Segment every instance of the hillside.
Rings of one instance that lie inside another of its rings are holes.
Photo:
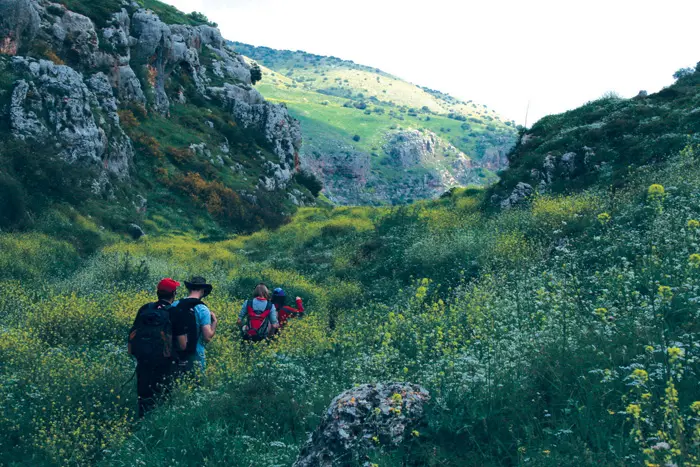
[[[636,98],[624,99],[614,95],[604,96],[581,107],[559,115],[546,116],[520,135],[516,146],[509,156],[510,167],[493,191],[501,199],[509,195],[519,182],[542,192],[556,193],[569,192],[597,184],[619,188],[639,167],[660,163],[680,151],[689,144],[695,144],[700,127],[700,75],[692,70],[682,70],[675,83],[650,96],[643,90]]]
[[[700,455],[700,145],[694,133],[700,88],[700,71],[688,71],[676,83],[657,94],[627,100],[611,97],[544,119],[523,134],[499,185],[488,188],[453,189],[440,198],[397,207],[303,207],[284,226],[218,241],[172,227],[138,240],[114,237],[88,255],[80,246],[95,244],[89,218],[75,218],[83,231],[0,232],[0,464],[11,466],[292,465],[326,414],[342,409],[348,418],[338,423],[354,423],[368,401],[334,397],[363,383],[414,383],[430,393],[422,419],[387,436],[379,430],[410,411],[408,394],[396,393],[379,401],[358,433],[350,429],[331,433],[345,452],[327,463],[346,466],[626,466],[697,465]],[[166,276],[182,280],[193,274],[204,274],[215,286],[207,302],[220,318],[216,336],[206,347],[207,365],[200,385],[178,384],[168,400],[141,423],[135,420],[134,364],[124,344],[137,307],[153,298],[154,283]],[[236,321],[241,304],[261,280],[304,299],[308,315],[294,320],[269,344],[242,346]]]
[[[137,234],[177,229],[221,236],[225,232],[243,232],[282,224],[298,205],[314,204],[314,197],[295,176],[301,137],[299,126],[283,106],[268,102],[252,87],[251,68],[242,57],[227,46],[219,31],[201,14],[187,15],[155,0],[124,3],[118,0],[67,0],[63,5],[41,0],[1,0],[0,11],[0,197],[11,200],[0,208],[0,229],[34,229],[54,233],[75,228],[93,236],[109,231]]]
[[[232,46],[238,52],[261,65],[262,81],[256,86],[264,96],[272,101],[285,103],[291,114],[301,122],[304,141],[301,152],[302,163],[323,180],[325,195],[339,204],[402,204],[413,200],[435,197],[453,186],[484,185],[496,180],[495,172],[507,166],[506,154],[515,140],[515,126],[513,122],[503,120],[495,112],[480,104],[461,101],[443,93],[414,85],[376,69],[335,58],[314,55],[303,52],[282,51],[233,42]]]

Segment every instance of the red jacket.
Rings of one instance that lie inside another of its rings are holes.
[[[296,299],[296,308],[287,305],[283,307],[279,310],[277,310],[278,316],[278,320],[280,325],[284,325],[289,318],[301,316],[304,312],[303,304],[301,298]]]

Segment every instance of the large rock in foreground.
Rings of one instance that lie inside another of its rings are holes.
[[[363,452],[381,445],[395,446],[401,443],[411,432],[423,416],[424,405],[430,398],[428,391],[417,385],[408,383],[365,384],[340,394],[331,403],[321,423],[302,449],[294,467],[321,467],[339,465],[356,460]]]

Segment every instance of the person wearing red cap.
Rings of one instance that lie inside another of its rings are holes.
[[[139,310],[129,334],[128,352],[137,359],[136,375],[137,379],[138,411],[140,418],[144,417],[146,413],[155,408],[157,402],[165,396],[169,390],[170,380],[175,373],[176,365],[176,350],[184,349],[185,343],[179,338],[172,339],[182,333],[170,319],[170,308],[175,299],[177,289],[181,284],[170,278],[166,278],[157,283],[157,301],[142,306]],[[173,349],[174,344],[180,349]]]

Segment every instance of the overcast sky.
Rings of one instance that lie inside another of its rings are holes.
[[[652,93],[673,82],[672,75],[678,68],[694,66],[700,59],[700,37],[697,24],[700,17],[700,0],[665,0],[661,1],[595,0],[478,0],[352,0],[164,0],[186,12],[201,11],[218,24],[226,39],[281,49],[301,50],[322,55],[332,55],[381,69],[413,83],[441,90],[463,99],[482,103],[520,124],[524,123],[527,104],[531,101],[528,125],[545,115],[572,109],[611,90],[630,98],[643,89]]]

